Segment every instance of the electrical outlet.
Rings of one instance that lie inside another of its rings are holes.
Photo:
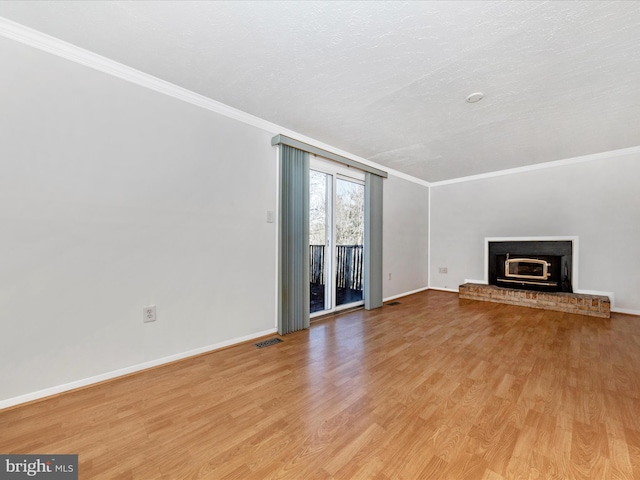
[[[143,321],[144,323],[155,322],[157,318],[156,315],[156,306],[154,305],[149,305],[151,306],[147,306],[143,307]]]
[[[392,275],[390,272],[388,275],[388,279],[391,280],[392,280]]]
[[[447,274],[448,272],[448,268],[446,267],[439,267],[439,273],[442,274]]]

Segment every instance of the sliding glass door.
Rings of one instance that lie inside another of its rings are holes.
[[[364,184],[338,177],[336,181],[336,191],[334,209],[336,242],[335,269],[336,306],[340,306],[363,301],[364,217]]]
[[[309,257],[310,267],[310,312],[312,316],[358,305],[363,303],[364,218],[364,175],[356,170],[339,166],[331,162],[312,158],[310,174],[309,228],[310,234]]]
[[[332,223],[332,198],[333,176],[317,170],[310,170],[309,235],[310,279],[310,314],[331,309],[332,301],[332,283],[328,274],[332,269],[332,257],[331,253],[332,237],[331,227]]]

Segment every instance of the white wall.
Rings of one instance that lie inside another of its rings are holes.
[[[0,38],[0,97],[3,103],[0,118],[0,325],[0,401],[233,340],[275,330],[276,259],[276,223],[266,223],[266,210],[277,210],[277,160],[267,132],[12,41]],[[142,307],[156,303],[158,322],[142,324]]]
[[[278,131],[253,126],[14,41],[0,38],[0,61],[5,75],[0,76],[1,113],[0,120],[0,309],[0,408],[275,331],[276,317],[276,223],[266,223],[267,210],[277,211],[277,156],[269,141]],[[391,174],[384,187],[384,275],[394,274],[384,287],[385,297],[427,287],[428,188]],[[151,304],[157,305],[158,322],[143,324],[142,307]]]
[[[392,298],[410,292],[428,288],[428,222],[429,194],[428,187],[391,175],[384,182],[383,217],[383,298]]]
[[[431,287],[456,289],[466,279],[484,279],[484,237],[579,236],[579,290],[614,292],[616,309],[633,313],[640,313],[640,194],[637,186],[640,175],[640,153],[616,157],[613,152],[609,158],[496,177],[431,187]],[[448,267],[448,274],[438,274],[439,267]]]

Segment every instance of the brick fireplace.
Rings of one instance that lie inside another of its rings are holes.
[[[579,294],[564,292],[550,292],[530,291],[511,288],[505,288],[492,285],[465,283],[459,287],[459,299],[475,300],[516,305],[549,310],[606,318],[610,318],[610,299],[606,296]]]
[[[476,300],[510,304],[606,318],[610,318],[610,299],[605,296],[573,293],[578,284],[577,249],[577,237],[561,238],[487,238],[485,246],[485,282],[468,281],[459,287],[459,295],[461,299]]]

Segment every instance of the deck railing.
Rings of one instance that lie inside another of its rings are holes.
[[[324,263],[325,245],[309,245],[310,265],[310,283],[316,285],[324,285]]]
[[[337,288],[343,288],[353,290],[363,290],[363,245],[337,245]],[[324,270],[326,249],[324,245],[310,245],[309,253],[310,269],[310,283],[317,285],[324,285],[325,281],[325,274]]]

